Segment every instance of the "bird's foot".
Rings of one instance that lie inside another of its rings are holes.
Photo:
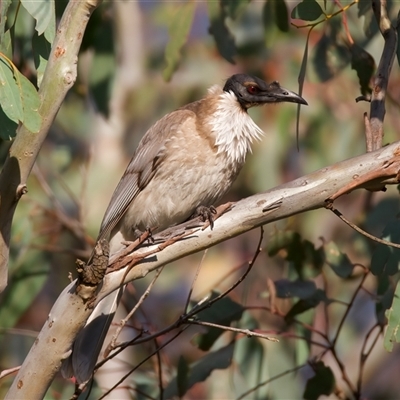
[[[146,239],[149,244],[154,244],[155,242],[155,240],[153,236],[152,231],[154,231],[158,228],[156,227],[146,227],[145,233],[147,233],[147,237]]]
[[[217,211],[214,206],[207,207],[205,206],[197,206],[196,210],[192,216],[192,218],[200,217],[203,221],[204,222],[206,222],[206,226],[203,229],[208,226],[210,226],[211,231],[214,227],[214,216],[217,212]]]

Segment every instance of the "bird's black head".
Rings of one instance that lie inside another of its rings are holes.
[[[278,82],[275,81],[269,84],[256,77],[245,74],[235,74],[227,80],[223,90],[227,92],[231,91],[235,94],[242,108],[247,110],[248,108],[269,103],[290,102],[307,105],[308,104],[302,97],[295,93],[281,87]]]

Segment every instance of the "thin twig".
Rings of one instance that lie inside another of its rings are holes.
[[[400,249],[400,244],[395,243],[388,241],[384,239],[381,239],[371,234],[370,234],[351,222],[345,218],[343,214],[338,210],[330,206],[331,207],[327,207],[344,222],[349,226],[361,234],[370,239],[381,244],[387,245],[396,248]]]
[[[197,280],[202,266],[204,261],[207,254],[208,249],[206,249],[203,253],[201,260],[196,269],[195,275],[190,288],[187,298],[184,310],[185,315],[187,313],[190,301],[194,288],[194,286]]]
[[[236,328],[234,327],[222,325],[194,319],[189,319],[191,320],[186,321],[191,324],[203,326],[213,327],[218,329],[240,333],[248,337],[257,337],[271,341],[275,342],[279,342],[280,341],[276,338],[272,337],[247,329]]]
[[[344,313],[340,321],[334,337],[332,343],[332,347],[335,347],[342,328],[347,317],[353,304],[354,304],[355,299],[362,288],[365,281],[368,275],[368,271],[366,271],[362,277],[360,282],[354,292],[350,300],[349,304]]]
[[[304,364],[299,366],[298,366],[291,369],[278,374],[271,378],[265,381],[260,383],[249,390],[241,394],[236,400],[240,400],[245,398],[247,396],[263,386],[267,385],[273,381],[278,379],[288,374],[296,372],[306,366],[308,364]]]
[[[361,393],[362,381],[364,369],[367,360],[372,350],[375,346],[378,339],[382,333],[383,329],[383,328],[379,323],[375,323],[377,324],[373,325],[366,335],[363,343],[360,355],[359,368],[359,375],[357,383],[357,390],[359,396]],[[365,351],[367,344],[368,341],[373,332],[376,328],[376,326],[380,328],[378,332],[372,342],[368,350],[369,351]]]
[[[249,262],[248,267],[245,272],[233,285],[216,297],[204,304],[196,307],[187,314],[186,313],[185,317],[189,318],[201,311],[209,307],[213,304],[219,300],[224,297],[237,287],[247,276],[251,270],[262,249],[261,248],[261,244],[264,236],[264,232],[263,227],[260,227],[260,236],[256,251],[251,261]]]
[[[1,379],[18,371],[19,371],[20,367],[21,366],[17,366],[17,367],[10,368],[2,371],[0,373],[0,379]]]
[[[155,354],[157,362],[158,372],[157,376],[158,376],[159,395],[159,399],[162,400],[163,400],[163,396],[164,390],[163,385],[162,372],[161,353],[161,351],[160,350],[155,353]],[[157,338],[154,338],[154,341],[156,345],[156,350],[159,346],[159,345],[157,341]]]
[[[143,343],[158,337],[176,328],[181,327],[179,332],[164,344],[160,346],[149,356],[144,360],[138,364],[125,375],[108,391],[98,400],[103,398],[121,383],[134,371],[141,366],[141,365],[169,343],[191,325],[186,323],[196,314],[202,310],[209,307],[220,299],[224,297],[240,284],[246,277],[252,268],[261,250],[261,245],[263,238],[263,234],[264,232],[262,227],[260,227],[260,236],[256,251],[245,272],[232,286],[215,298],[202,304],[199,304],[188,313],[183,315],[176,321],[168,327],[154,334],[148,336],[142,339],[135,338],[130,341],[114,346],[117,350],[99,363],[96,367],[97,369],[112,357],[114,357],[120,352],[130,345],[135,344]],[[182,327],[185,323],[187,325]]]
[[[387,7],[386,0],[372,0],[372,8],[381,33],[385,42],[384,47],[377,71],[375,75],[372,94],[371,98],[370,115],[372,150],[376,150],[382,147],[384,133],[383,124],[386,111],[385,106],[385,101],[389,78],[397,48],[397,31],[391,24],[390,18],[387,13]]]
[[[142,304],[148,296],[155,283],[162,272],[164,268],[164,266],[157,270],[154,277],[148,286],[146,290],[139,299],[139,300],[133,308],[127,315],[126,317],[121,320],[119,325],[109,344],[103,353],[107,356],[114,349],[116,345],[116,341],[122,330],[125,326],[128,321]]]
[[[117,383],[104,393],[103,394],[98,400],[102,400],[103,399],[107,396],[115,389],[126,379],[136,370],[147,361],[163,348],[173,341],[174,340],[190,326],[188,325],[181,327],[181,328],[177,333],[164,343],[161,345],[134,367],[120,379]]]
[[[294,319],[293,317],[292,322],[297,324],[313,333],[317,334],[328,343],[329,343],[329,338],[322,332],[314,328],[313,326],[306,323],[295,318]],[[265,306],[248,306],[244,307],[247,309],[251,309],[262,310],[267,311],[284,319],[286,315],[280,312],[275,312],[273,313],[271,309],[269,307]]]

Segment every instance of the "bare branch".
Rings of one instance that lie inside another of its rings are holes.
[[[91,14],[98,5],[101,0],[86,0],[82,1],[70,1],[59,24],[47,65],[39,91],[41,102],[38,112],[44,117],[38,134],[32,134],[22,124],[18,129],[16,137],[9,151],[9,155],[0,174],[0,288],[0,294],[7,285],[7,272],[9,252],[10,231],[15,209],[22,194],[27,193],[26,183],[42,144],[57,113],[67,93],[74,83],[77,75],[77,57],[88,21]]]
[[[128,313],[126,317],[120,321],[120,325],[113,336],[110,343],[107,347],[104,352],[104,356],[107,357],[112,350],[116,347],[116,341],[122,330],[128,321],[143,303],[150,293],[151,290],[158,278],[163,270],[162,266],[157,272],[153,279],[150,283],[146,290],[135,305],[132,310]]]
[[[326,207],[326,201],[344,187],[354,189],[371,185],[370,181],[358,177],[371,177],[372,181],[378,184],[397,183],[398,170],[400,165],[400,141],[378,150],[327,167],[283,185],[239,201],[216,221],[214,229],[196,230],[190,229],[189,235],[166,246],[156,244],[143,246],[126,257],[130,260],[126,263],[127,267],[107,273],[98,291],[94,305],[104,297],[127,282],[144,277],[150,272],[187,255],[201,251],[216,244],[260,226],[303,212]],[[54,305],[46,322],[26,359],[6,398],[41,398],[54,376],[61,366],[61,361],[69,355],[73,340],[91,313],[84,303],[80,295],[76,293],[77,283],[73,281],[62,293]],[[155,241],[177,232],[181,233],[185,226],[193,226],[193,221],[167,230],[155,237]],[[39,363],[43,369],[42,374],[46,382],[38,384],[33,375]],[[134,256],[138,263],[133,267],[129,265]],[[119,260],[111,260],[110,268]],[[143,253],[149,255],[143,259]],[[391,165],[390,169],[384,166]]]
[[[329,209],[336,215],[344,222],[353,229],[364,236],[378,243],[386,245],[392,247],[400,249],[400,244],[391,242],[383,239],[381,239],[371,234],[370,234],[351,222],[346,218],[344,216],[340,211],[332,207],[326,207]]]
[[[256,337],[264,339],[275,342],[279,342],[279,339],[260,333],[247,329],[237,328],[229,326],[220,325],[220,324],[211,323],[204,321],[197,320],[193,319],[195,320],[189,320],[188,323],[196,325],[212,327],[217,328],[228,331],[237,332],[235,333],[240,333],[248,337]]]
[[[372,150],[376,150],[382,147],[384,132],[383,127],[383,123],[386,111],[385,106],[385,100],[389,78],[397,48],[397,31],[391,24],[390,20],[387,14],[386,0],[372,0],[372,7],[381,33],[385,41],[384,47],[377,71],[374,79],[370,111],[370,129],[371,138],[369,139],[372,143]]]

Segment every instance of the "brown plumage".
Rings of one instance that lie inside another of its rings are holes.
[[[212,86],[205,97],[168,114],[155,123],[144,135],[113,195],[102,222],[98,239],[106,238],[110,243],[110,255],[114,254],[122,248],[121,241],[135,239],[145,228],[158,227],[159,231],[186,220],[201,206],[209,207],[215,204],[230,187],[243,165],[252,142],[261,138],[262,132],[246,112],[248,108],[269,103],[288,102],[307,104],[299,95],[282,88],[275,82],[268,84],[258,78],[243,74],[237,74],[228,79],[224,87]],[[63,369],[64,375],[69,376],[74,375],[80,383],[90,378],[118,302],[117,291],[101,301],[89,319],[85,328],[78,336],[74,345],[72,357]]]

